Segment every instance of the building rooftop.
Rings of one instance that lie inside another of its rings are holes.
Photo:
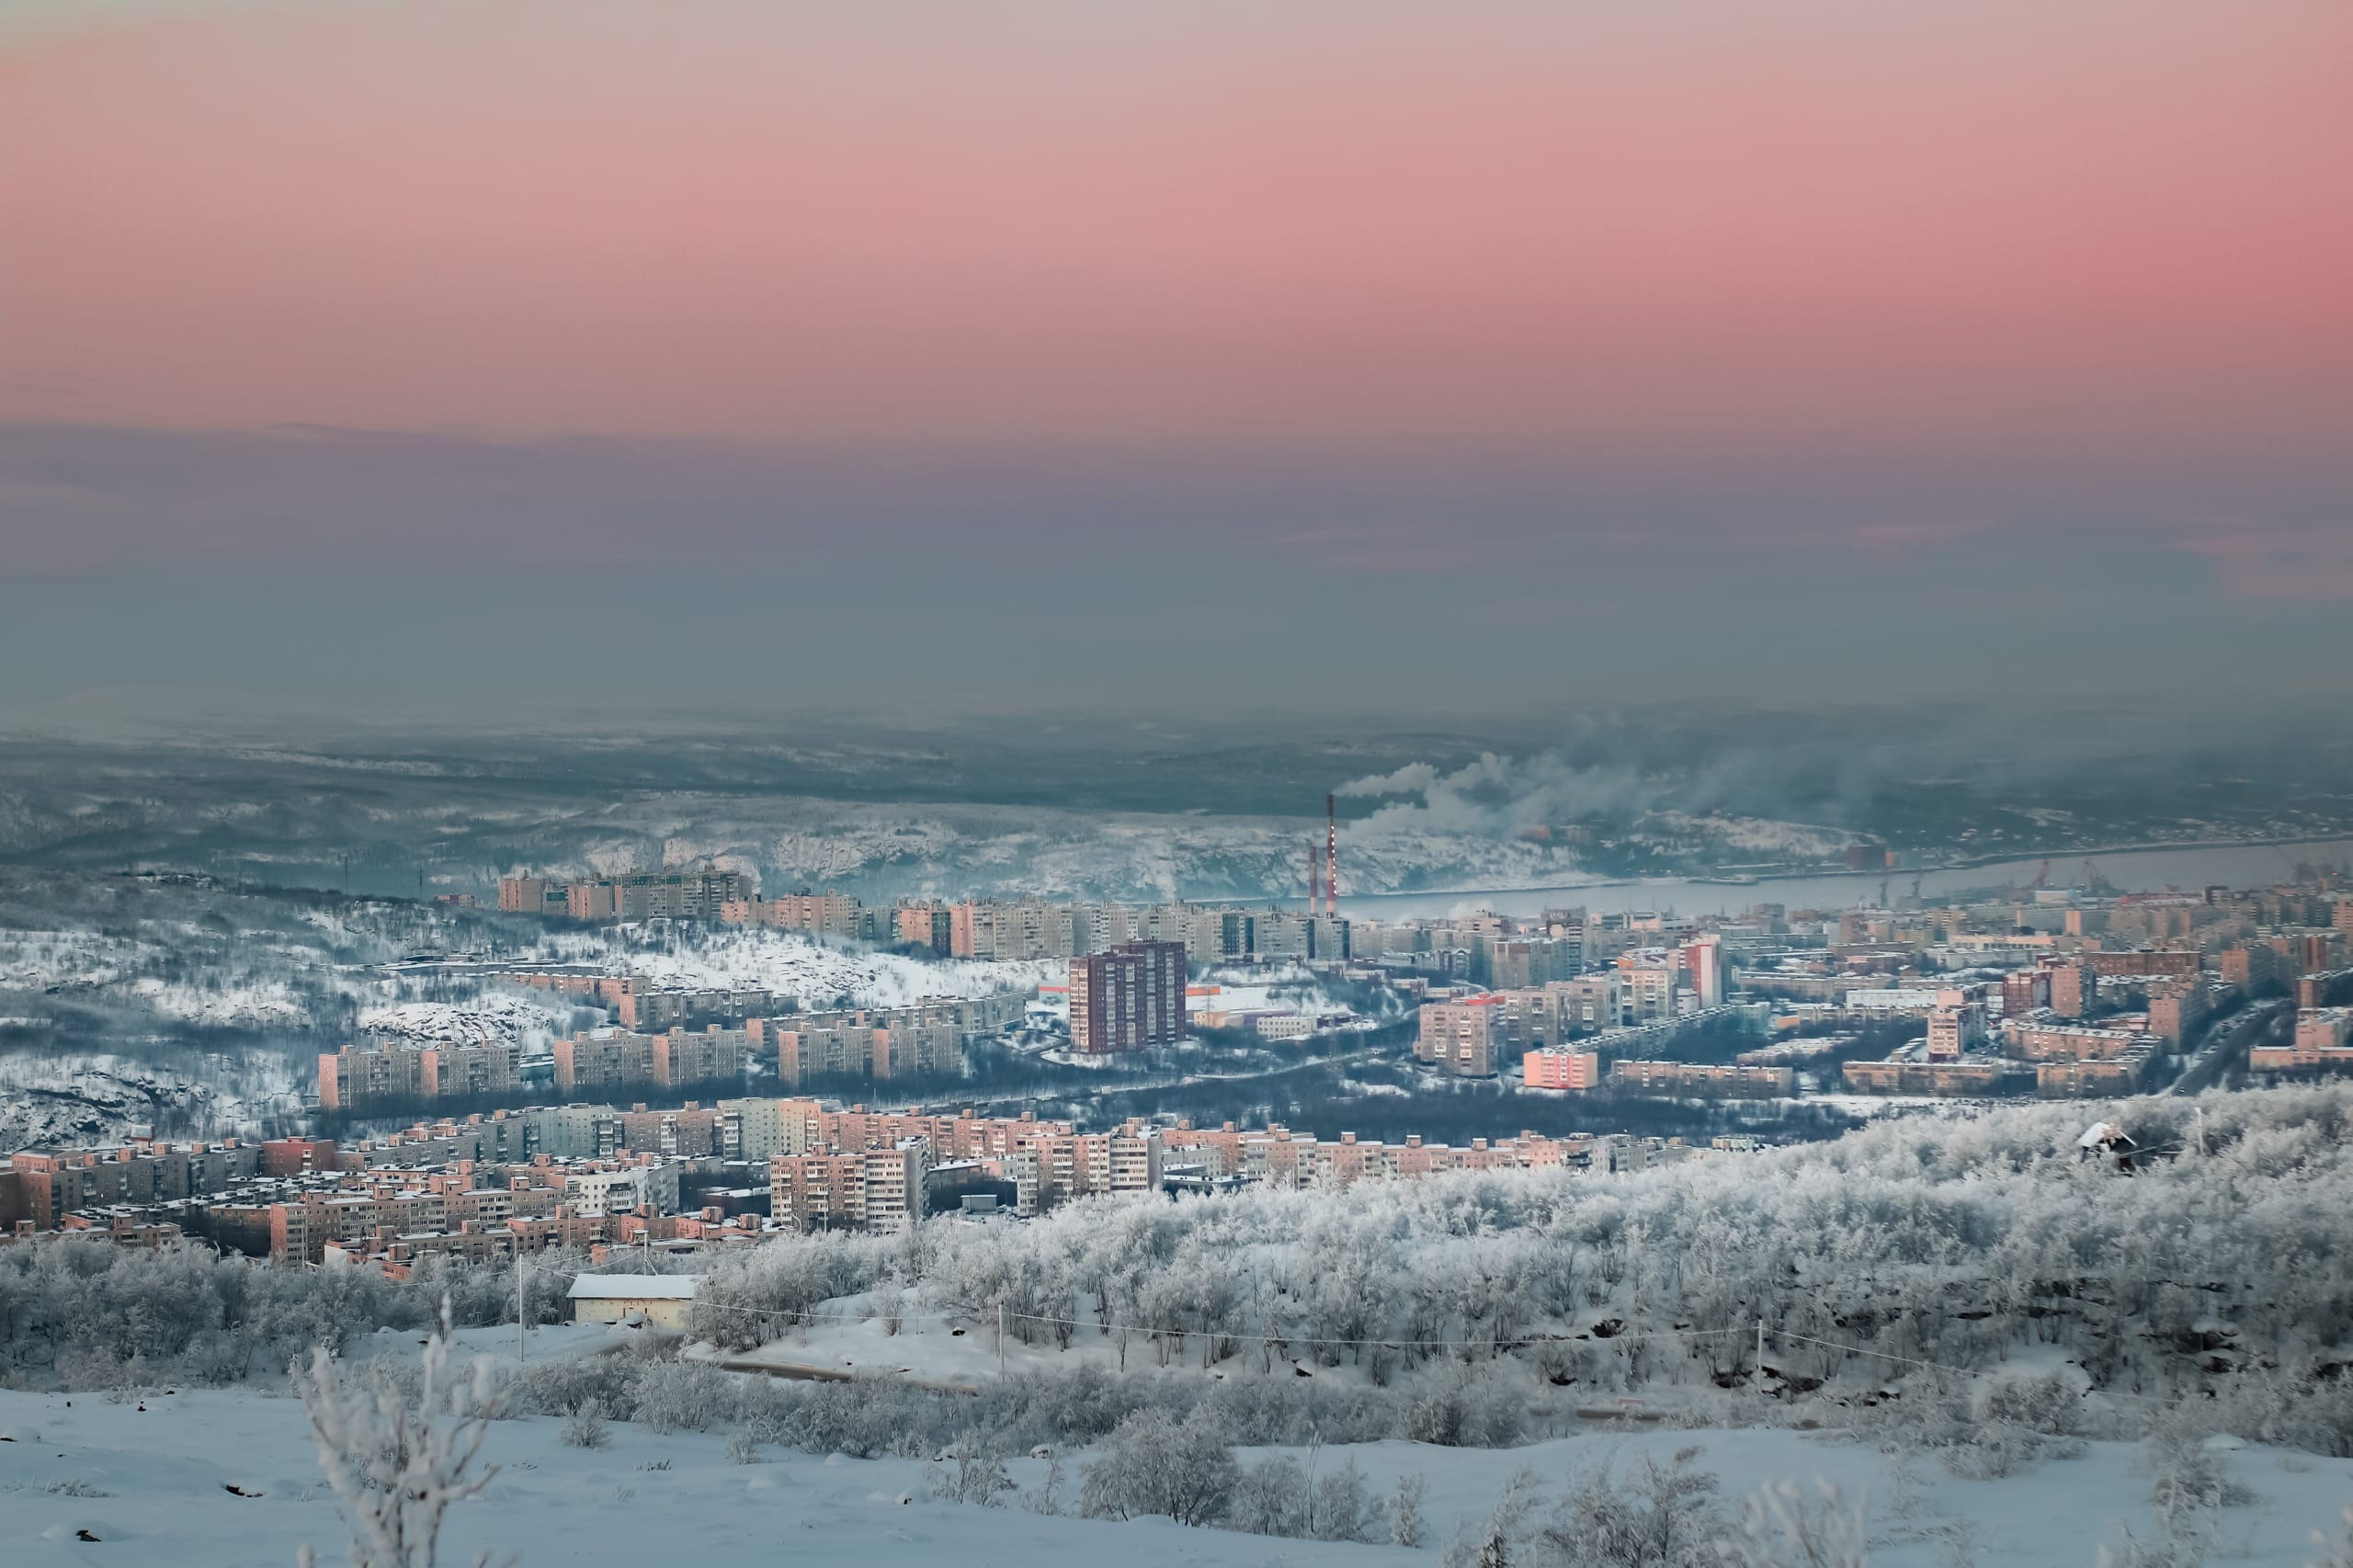
[[[570,1300],[630,1300],[643,1299],[690,1300],[696,1294],[697,1277],[689,1275],[583,1275],[576,1277],[567,1294]]]

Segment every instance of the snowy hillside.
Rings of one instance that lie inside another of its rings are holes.
[[[564,1023],[538,997],[503,993],[484,995],[465,1003],[410,1001],[368,1009],[358,1015],[358,1028],[379,1036],[424,1041],[450,1041],[463,1044],[506,1042],[542,1043]]]
[[[86,1147],[119,1142],[139,1128],[168,1136],[209,1135],[218,1131],[257,1131],[265,1119],[299,1111],[301,1085],[298,1065],[273,1051],[237,1051],[193,1061],[184,1067],[146,1064],[108,1053],[15,1054],[0,1056],[0,1150],[56,1145]]]
[[[826,1006],[844,994],[865,1006],[892,1006],[938,996],[979,997],[1005,989],[1034,990],[1042,982],[1062,980],[1068,970],[1064,960],[1016,961],[931,960],[825,943],[797,934],[755,926],[648,932],[642,945],[627,937],[605,960],[608,973],[641,972],[658,985],[686,987],[758,987],[797,997],[804,1008]]]

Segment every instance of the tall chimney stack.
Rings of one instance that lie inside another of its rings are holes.
[[[1336,916],[1336,795],[1327,792],[1327,822],[1325,881],[1326,913]]]

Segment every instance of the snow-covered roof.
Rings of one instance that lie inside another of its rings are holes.
[[[646,1275],[583,1275],[576,1277],[567,1294],[570,1300],[691,1300],[695,1294],[696,1277],[691,1275],[652,1276]]]

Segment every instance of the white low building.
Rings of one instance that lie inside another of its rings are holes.
[[[642,1323],[657,1327],[684,1330],[698,1282],[693,1275],[583,1275],[576,1277],[568,1293],[577,1324]]]

